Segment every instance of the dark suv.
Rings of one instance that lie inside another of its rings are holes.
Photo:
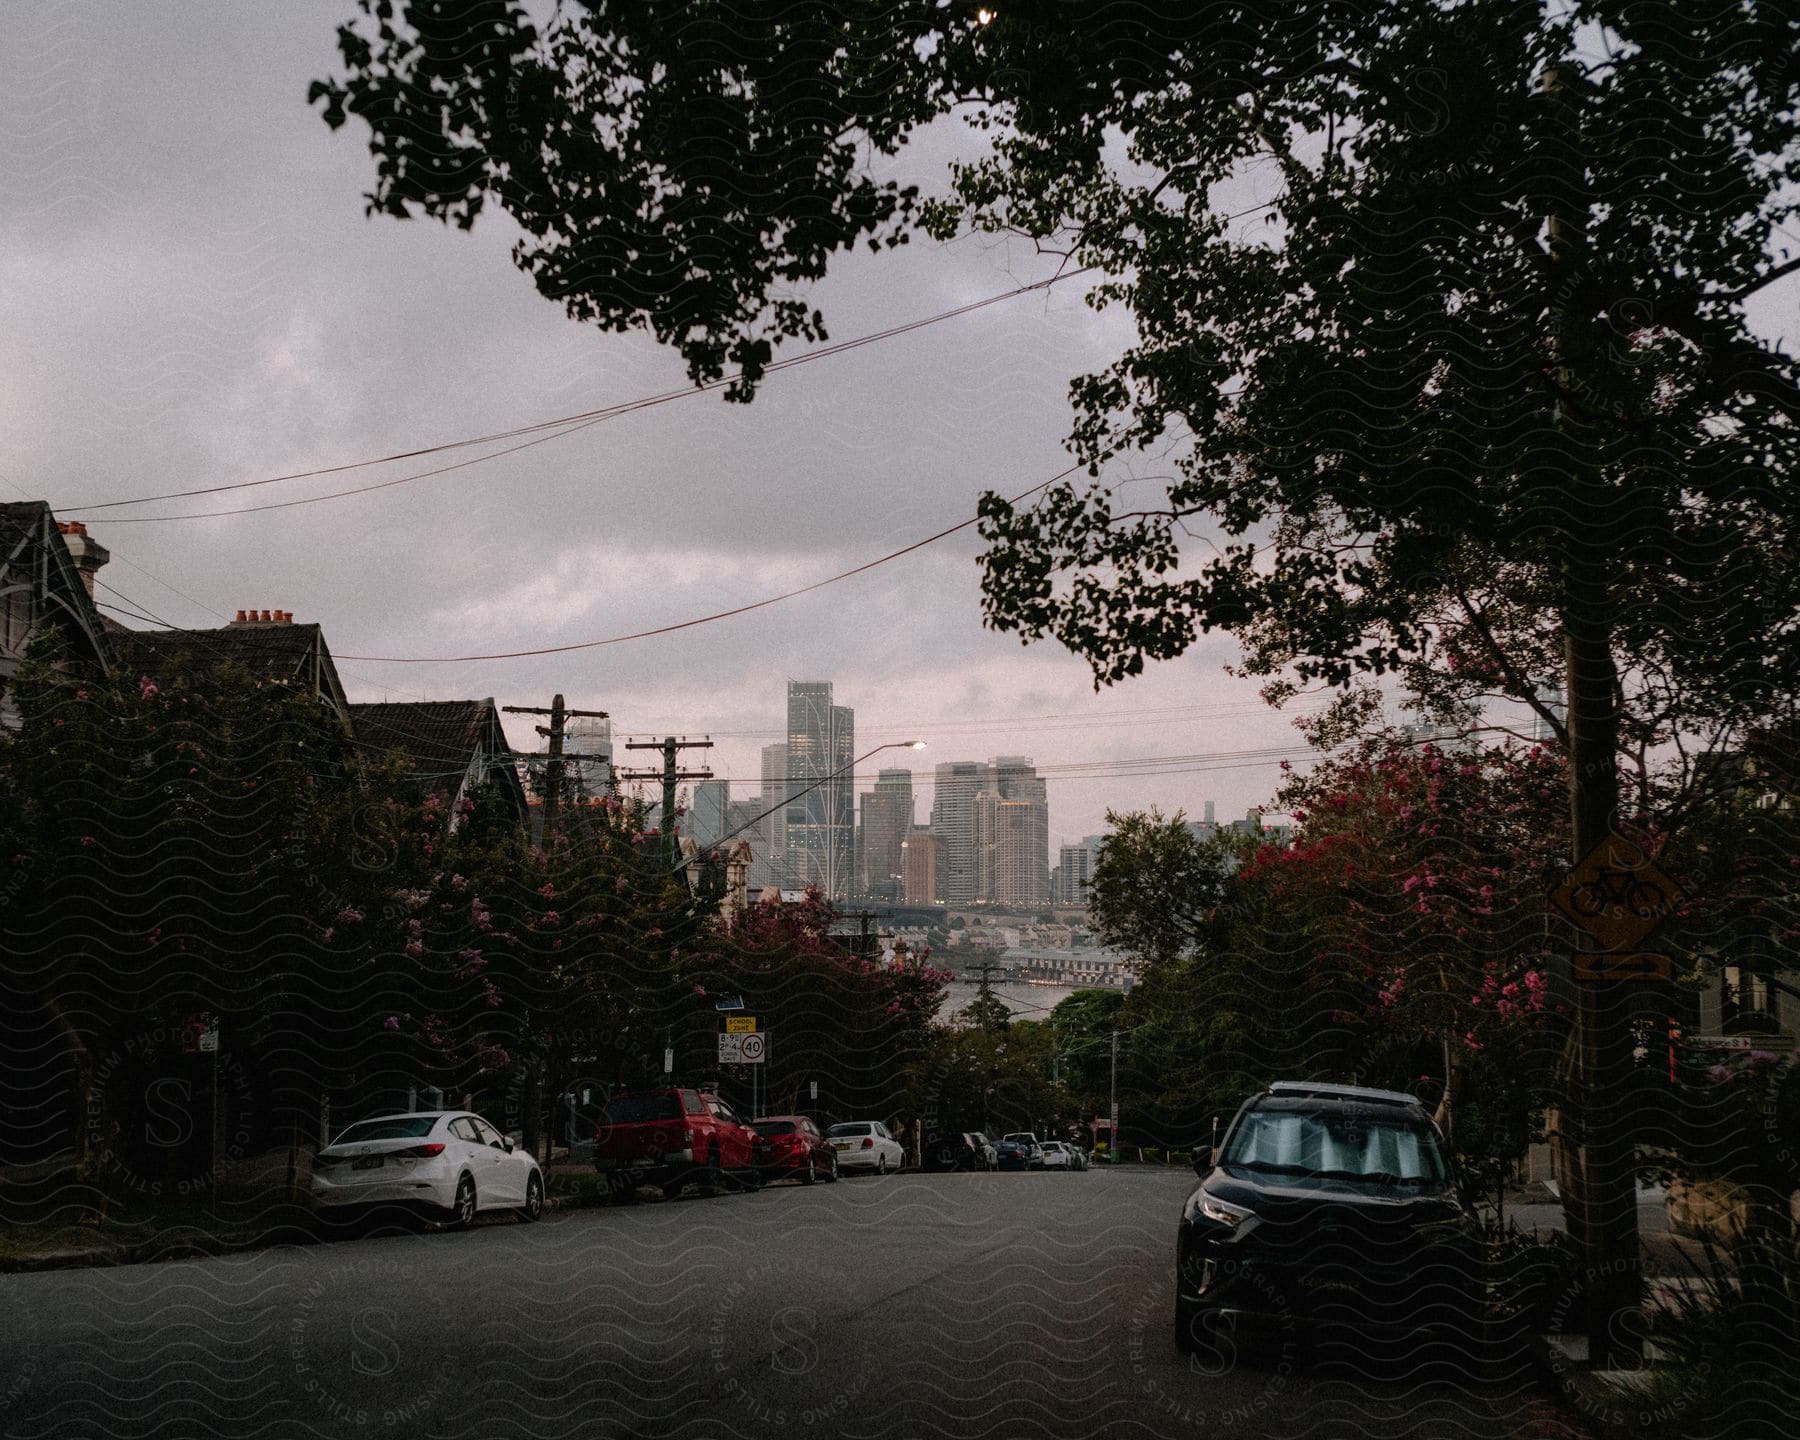
[[[1459,1197],[1447,1145],[1415,1095],[1330,1084],[1279,1082],[1241,1106],[1216,1154],[1204,1146],[1196,1152],[1195,1169],[1203,1181],[1185,1203],[1177,1244],[1176,1341],[1183,1353],[1213,1348],[1221,1328],[1248,1324],[1347,1326],[1356,1336],[1402,1342],[1437,1340],[1466,1349],[1477,1343],[1482,1302],[1479,1234],[1472,1212]]]

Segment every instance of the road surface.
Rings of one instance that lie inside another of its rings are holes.
[[[0,1276],[0,1435],[11,1436],[558,1436],[759,1437],[1282,1436],[1478,1437],[1522,1434],[1532,1402],[1523,1380],[1489,1384],[1372,1375],[1351,1358],[1306,1360],[1270,1343],[1214,1375],[1175,1354],[1171,1337],[1174,1229],[1191,1178],[1179,1170],[1101,1169],[1082,1174],[907,1175],[552,1215],[536,1226],[494,1218],[463,1234],[430,1231],[127,1268]]]

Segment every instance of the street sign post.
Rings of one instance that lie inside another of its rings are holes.
[[[1657,953],[1618,954],[1580,950],[1574,957],[1574,977],[1579,981],[1600,982],[1626,980],[1667,980],[1671,978],[1672,964],[1670,955]]]
[[[738,1036],[739,1045],[738,1052],[738,1063],[749,1064],[761,1064],[765,1062],[767,1038],[764,1034],[751,1033]]]

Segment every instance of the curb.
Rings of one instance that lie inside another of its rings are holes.
[[[313,1230],[287,1224],[253,1236],[229,1238],[202,1234],[154,1239],[127,1245],[111,1245],[45,1252],[35,1255],[0,1257],[0,1273],[32,1273],[55,1270],[116,1267],[181,1259],[213,1257],[285,1246],[315,1244],[326,1238]]]

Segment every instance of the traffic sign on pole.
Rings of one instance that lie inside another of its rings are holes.
[[[1550,896],[1552,904],[1607,952],[1627,952],[1639,945],[1675,907],[1682,897],[1681,887],[1634,844],[1614,834],[1595,846],[1574,866]]]
[[[757,1028],[757,1022],[755,1016],[739,1015],[732,1015],[727,1017],[726,1024],[726,1032],[732,1034],[745,1034],[754,1033]]]
[[[738,1062],[746,1064],[763,1064],[766,1059],[766,1036],[762,1034],[744,1034],[737,1037],[739,1041]]]

